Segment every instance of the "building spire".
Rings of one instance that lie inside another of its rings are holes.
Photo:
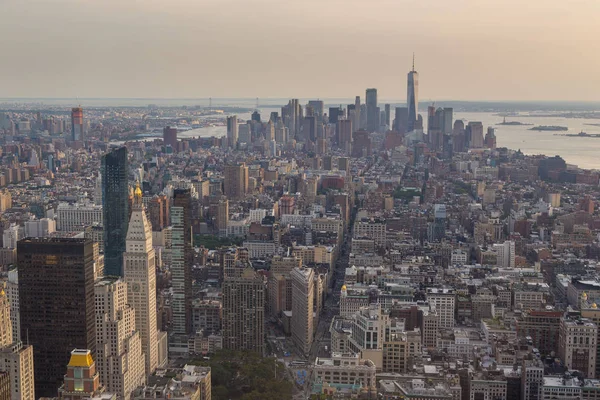
[[[140,184],[139,179],[136,183],[136,187],[134,193],[134,205],[141,207],[143,203],[142,202],[142,198],[143,194],[140,187]]]
[[[413,57],[412,68],[412,72],[415,72],[415,54],[413,51]]]

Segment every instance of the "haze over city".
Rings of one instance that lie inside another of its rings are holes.
[[[0,217],[0,400],[600,400],[600,82],[598,78],[600,1],[389,0],[120,0],[0,0]]]
[[[403,99],[405,90],[405,71],[410,68],[412,52],[416,53],[416,67],[424,81],[420,89],[422,99],[489,100],[550,100],[597,101],[600,83],[596,76],[600,62],[597,17],[600,13],[600,2],[593,0],[568,1],[548,0],[520,1],[516,0],[498,1],[456,0],[425,2],[398,0],[310,0],[299,2],[272,0],[238,1],[231,0],[109,1],[59,0],[55,1],[5,0],[0,3],[0,44],[4,57],[0,67],[0,85],[3,97],[155,97],[160,98],[253,97],[340,97],[351,98],[361,87],[378,87],[381,99]]]

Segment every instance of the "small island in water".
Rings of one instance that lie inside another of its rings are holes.
[[[534,125],[517,121],[506,121],[506,117],[504,117],[503,122],[496,124],[497,125],[502,125],[517,126],[530,125]]]
[[[539,125],[541,126],[537,126],[530,128],[530,130],[541,131],[568,131],[568,127],[558,126],[551,126]]]

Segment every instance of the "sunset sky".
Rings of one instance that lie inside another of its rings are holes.
[[[236,97],[350,97],[363,94],[366,87],[377,87],[381,99],[406,99],[406,74],[411,66],[412,52],[416,53],[416,68],[420,74],[420,99],[461,100],[567,100],[600,101],[600,0],[297,0],[0,0],[0,97],[163,97],[167,98]]]

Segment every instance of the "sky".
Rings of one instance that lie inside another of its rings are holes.
[[[367,87],[378,87],[379,99],[406,99],[406,75],[416,53],[416,69],[420,75],[420,100],[533,100],[600,101],[600,0],[211,0],[0,0],[0,97],[204,98],[208,97],[347,98],[363,94]]]

